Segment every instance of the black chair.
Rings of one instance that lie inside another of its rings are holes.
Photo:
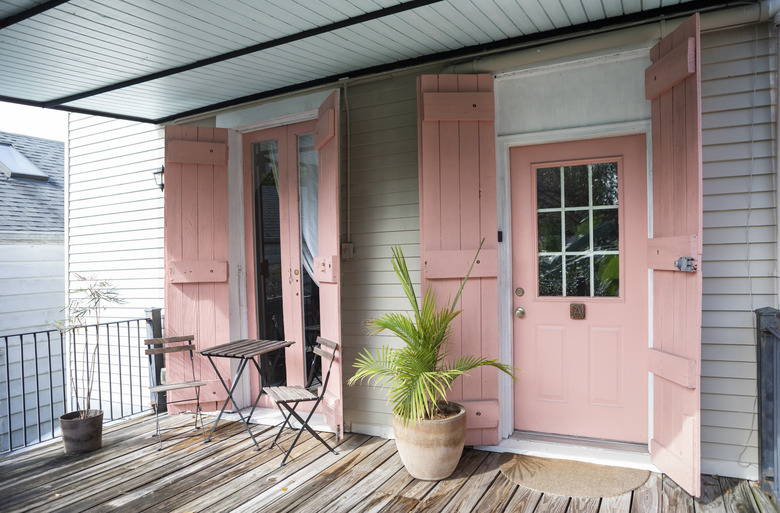
[[[317,342],[313,352],[322,359],[324,369],[324,361],[328,361],[327,371],[324,377],[318,395],[315,391],[299,386],[273,387],[264,388],[264,390],[277,406],[285,418],[271,446],[277,445],[281,449],[277,442],[285,427],[293,428],[290,420],[293,416],[301,425],[296,436],[284,457],[280,466],[284,465],[292,450],[305,429],[331,452],[336,455],[338,453],[309,426],[309,422],[318,406],[322,400],[328,385],[331,370],[337,349],[337,344],[321,337],[317,337]],[[294,410],[301,402],[315,402],[305,420]]]
[[[195,346],[191,343],[194,339],[194,335],[170,337],[147,339],[143,342],[149,347],[145,351],[149,358],[150,372],[153,367],[154,355],[160,354],[164,355],[179,352],[189,352],[191,366],[191,380],[168,383],[169,376],[166,372],[166,383],[150,387],[149,391],[153,394],[156,417],[156,430],[155,435],[159,440],[158,450],[162,449],[162,441],[161,430],[159,422],[160,408],[157,407],[159,394],[177,390],[194,389],[194,397],[190,397],[173,401],[168,400],[166,404],[170,404],[195,401],[196,405],[195,416],[195,429],[202,431],[205,440],[205,433],[199,400],[200,392],[200,387],[206,385],[205,381],[195,380],[194,357]]]

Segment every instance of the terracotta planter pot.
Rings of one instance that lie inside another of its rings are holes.
[[[79,412],[70,412],[62,415],[59,419],[60,427],[64,448],[66,454],[79,454],[94,451],[102,447],[103,410],[89,410],[89,416],[83,419],[79,419]]]
[[[413,424],[404,425],[397,417],[393,417],[393,426],[398,452],[407,470],[414,478],[424,480],[440,480],[449,477],[456,468],[461,456],[464,447],[466,431],[466,410],[461,404],[449,403],[461,409],[457,415],[439,420],[423,420]]]

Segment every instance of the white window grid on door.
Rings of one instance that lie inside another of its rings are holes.
[[[595,275],[594,256],[619,255],[619,250],[595,250],[594,231],[594,211],[605,210],[614,210],[619,212],[620,198],[615,205],[593,205],[593,165],[614,162],[619,175],[619,163],[615,161],[593,161],[586,164],[581,163],[557,166],[539,166],[535,171],[539,169],[558,169],[560,182],[560,207],[546,208],[537,208],[537,215],[543,213],[560,213],[560,243],[561,251],[537,251],[537,283],[541,277],[538,266],[540,257],[561,257],[562,293],[561,297],[572,297],[567,294],[567,278],[566,265],[568,256],[579,256],[588,258],[589,274],[589,287],[590,297],[595,297]],[[587,182],[588,186],[588,207],[566,207],[565,168],[586,165],[588,176]],[[588,212],[588,249],[584,251],[566,251],[566,212],[584,212]]]

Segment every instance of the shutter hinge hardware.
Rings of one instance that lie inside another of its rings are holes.
[[[697,269],[697,263],[693,257],[680,257],[673,263],[680,271],[687,272],[695,272]]]

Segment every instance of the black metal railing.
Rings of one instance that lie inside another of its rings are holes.
[[[92,409],[104,410],[104,422],[125,418],[151,409],[149,386],[149,365],[141,343],[156,329],[159,333],[160,311],[155,308],[156,314],[144,318],[88,325],[65,334],[54,330],[0,336],[0,436],[0,454],[59,437],[59,416],[76,408],[75,390],[79,388],[80,406],[84,408],[84,384],[73,387],[72,370],[76,370],[78,375],[85,376],[94,361],[94,381],[90,404]],[[99,331],[100,341],[94,360],[90,355]]]

